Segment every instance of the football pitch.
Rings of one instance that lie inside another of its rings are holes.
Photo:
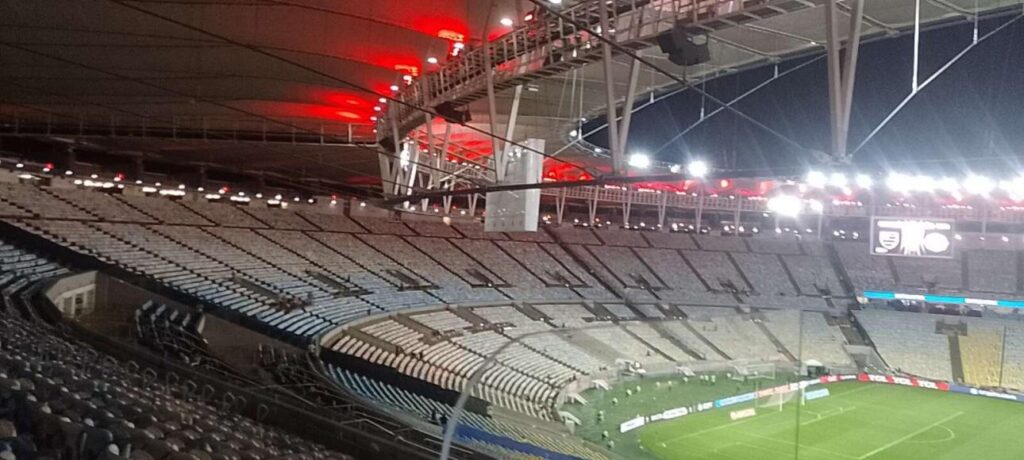
[[[828,459],[851,460],[884,459],[1023,459],[1024,453],[1024,404],[974,396],[883,384],[847,382],[828,385],[830,396],[801,405],[795,400],[781,407],[757,407],[755,416],[735,420],[730,419],[730,412],[754,407],[751,402],[654,423],[622,435],[615,433],[613,451],[625,458],[650,458],[662,460],[703,459]]]

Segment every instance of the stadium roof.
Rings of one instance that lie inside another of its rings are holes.
[[[135,154],[144,152],[172,162],[205,163],[246,170],[261,170],[296,177],[360,182],[378,174],[376,149],[362,146],[376,142],[373,118],[388,110],[378,99],[409,74],[430,74],[445,64],[458,40],[475,47],[484,37],[497,38],[524,24],[523,17],[535,7],[530,1],[502,0],[471,0],[417,1],[236,0],[61,0],[46,2],[3,2],[0,12],[0,119],[4,132],[75,140],[97,149]],[[821,0],[758,0],[717,2],[717,16],[691,25],[709,32],[711,62],[686,69],[672,64],[650,43],[639,48],[660,67],[685,78],[715,75],[822,48],[824,27]],[[602,64],[594,63],[528,78],[514,138],[546,138],[548,153],[561,149],[580,116],[600,115],[606,105]],[[865,6],[864,34],[894,33],[914,22],[914,0],[871,0]],[[1018,0],[927,0],[922,3],[921,16],[924,23],[970,17],[975,13],[1020,4]],[[490,154],[490,139],[478,132],[456,126],[452,145],[480,155]],[[651,69],[642,69],[637,92],[644,94],[678,84]],[[473,115],[472,127],[489,130],[486,100],[464,97]],[[626,93],[630,57],[618,55],[613,64],[619,96]],[[503,128],[514,92],[509,88],[497,94],[498,125]],[[672,1],[655,0],[652,7],[665,9]],[[514,27],[501,24],[503,18],[513,19]],[[443,128],[435,120],[434,129],[439,135]],[[566,0],[561,9],[578,3]]]

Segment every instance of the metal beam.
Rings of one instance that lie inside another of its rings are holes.
[[[523,87],[522,85],[517,85],[514,91],[514,95],[506,127],[505,135],[505,139],[513,139],[519,113],[519,109]],[[505,142],[500,152],[495,152],[495,165],[496,181],[500,182],[504,180],[507,172],[507,167],[509,155],[512,149],[511,142]]]
[[[627,144],[635,99],[641,63],[634,59],[631,64],[628,90],[623,108],[623,112],[619,134],[620,137],[619,146],[619,152],[625,152]]]
[[[600,21],[600,34],[608,40],[603,42],[603,57],[605,84],[607,103],[607,119],[613,121],[608,124],[609,140],[609,148],[611,152],[614,174],[624,174],[625,170],[624,156],[620,146],[618,127],[616,112],[616,104],[613,68],[613,56],[611,43],[614,39],[614,34],[610,33],[609,18],[610,11],[606,2],[602,0],[598,0]]]
[[[840,132],[840,122],[842,110],[842,102],[840,56],[840,45],[839,32],[836,17],[837,11],[836,6],[837,0],[825,0],[826,45],[828,78],[828,88],[830,112],[830,120],[832,143],[830,153],[835,156],[840,154],[841,144],[839,140]]]
[[[840,117],[839,149],[836,153],[841,159],[845,159],[847,152],[850,120],[856,76],[856,68],[858,60],[859,48],[862,34],[863,12],[865,0],[851,0],[853,4],[850,19],[849,38],[848,36],[842,79],[842,104]]]
[[[920,20],[921,8],[921,0],[915,0],[914,32],[913,33],[913,59],[912,82],[911,81],[912,92],[916,93],[918,91],[919,81],[919,67],[920,45],[920,38],[921,24]]]

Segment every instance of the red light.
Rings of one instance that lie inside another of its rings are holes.
[[[395,70],[406,74],[406,77],[411,76],[416,77],[414,76],[419,76],[420,72],[419,67],[417,66],[401,64],[396,64],[394,67]]]
[[[719,185],[720,188],[727,188],[731,185],[729,180],[725,179],[721,179],[723,180],[720,180]]]
[[[54,169],[54,164],[52,163],[46,163],[45,168],[50,170]]]
[[[445,29],[443,29],[438,32],[438,37],[457,42],[464,42],[465,38],[464,34]]]

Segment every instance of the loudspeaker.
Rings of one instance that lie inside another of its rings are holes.
[[[435,107],[435,111],[443,118],[450,123],[465,124],[472,120],[469,110],[459,110],[450,102],[444,102]]]
[[[710,54],[707,36],[703,34],[692,34],[678,23],[673,29],[665,32],[657,37],[657,42],[662,52],[667,53],[670,61],[677,65],[688,66],[700,64],[710,60]]]

